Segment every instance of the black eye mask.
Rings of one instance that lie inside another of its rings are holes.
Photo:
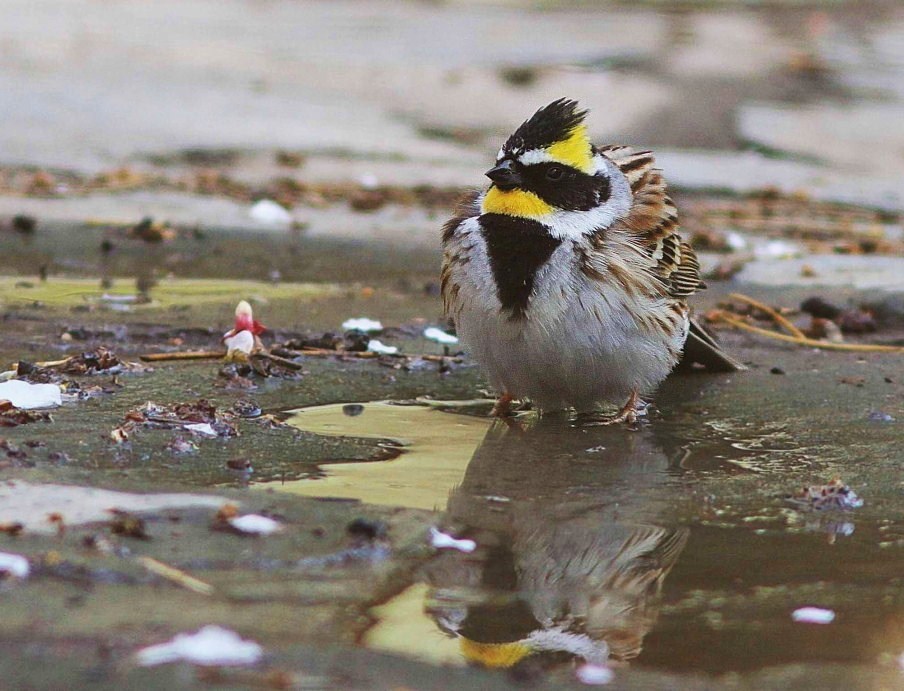
[[[609,178],[603,173],[588,175],[570,166],[552,162],[545,162],[524,166],[519,166],[518,170],[523,181],[520,187],[534,193],[550,205],[566,210],[583,211],[589,210],[608,200],[610,193]]]

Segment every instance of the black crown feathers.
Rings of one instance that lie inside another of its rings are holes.
[[[509,138],[504,147],[505,151],[525,151],[540,148],[544,148],[566,139],[572,130],[583,123],[588,111],[578,109],[578,103],[572,99],[561,98],[540,109],[520,126]]]

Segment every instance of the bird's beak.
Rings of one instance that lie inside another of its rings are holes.
[[[499,189],[506,191],[514,189],[522,184],[523,181],[521,175],[514,169],[514,165],[511,160],[507,159],[485,173]]]

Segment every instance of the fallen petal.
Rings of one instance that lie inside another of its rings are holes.
[[[60,406],[62,402],[60,386],[53,384],[33,384],[17,379],[14,379],[0,383],[0,400],[8,400],[16,407],[22,409],[34,409]]]
[[[792,619],[796,622],[802,623],[823,624],[830,624],[835,618],[835,614],[832,610],[815,607],[804,607],[796,610],[792,613]]]
[[[261,646],[255,642],[243,640],[233,631],[214,625],[207,625],[194,634],[179,634],[169,642],[148,647],[139,651],[136,655],[139,665],[149,666],[178,661],[186,661],[196,665],[211,666],[233,666],[254,664],[260,660],[263,654]]]
[[[381,354],[396,354],[398,351],[398,347],[385,345],[380,341],[372,338],[368,343],[368,351]]]
[[[440,531],[433,527],[430,528],[431,542],[432,546],[439,549],[448,548],[455,549],[467,553],[473,552],[476,548],[476,542],[469,539],[458,539]]]
[[[254,204],[249,211],[249,214],[252,219],[258,222],[271,225],[289,225],[292,221],[292,216],[285,208],[273,200],[263,199]]]
[[[282,524],[270,518],[255,514],[248,514],[230,519],[226,520],[232,527],[241,532],[249,534],[260,535],[269,535],[273,533],[281,531],[283,528]]]
[[[231,336],[224,337],[223,342],[227,349],[227,354],[238,352],[249,354],[253,351],[255,344],[254,334],[251,331],[243,330]]]
[[[456,336],[449,334],[442,330],[436,327],[430,327],[424,330],[423,335],[426,338],[442,344],[456,344],[460,341]]]
[[[346,320],[342,325],[342,328],[346,330],[359,330],[365,332],[374,332],[383,330],[383,326],[381,322],[364,317],[359,318],[354,318]]]
[[[185,425],[185,429],[193,433],[209,437],[216,437],[217,433],[213,428],[210,423],[197,423]]]
[[[23,556],[16,554],[0,552],[0,573],[8,574],[16,578],[24,579],[30,574],[30,566],[28,560]]]

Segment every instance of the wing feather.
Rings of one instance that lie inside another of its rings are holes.
[[[652,260],[651,272],[663,282],[669,295],[675,298],[684,298],[705,287],[700,278],[700,268],[694,251],[678,234],[679,225],[677,208],[667,192],[667,187],[661,171],[655,167],[655,159],[651,151],[635,151],[627,146],[606,146],[598,150],[613,161],[627,178],[633,194],[633,201],[627,216],[620,221],[621,227],[634,237],[635,241]]]
[[[444,225],[442,231],[443,257],[441,273],[441,292],[446,316],[454,317],[457,309],[460,287],[456,282],[453,276],[454,268],[468,261],[467,253],[456,240],[456,233],[463,222],[469,218],[480,214],[480,210],[477,201],[480,193],[475,191],[465,194],[456,206],[452,217]]]

